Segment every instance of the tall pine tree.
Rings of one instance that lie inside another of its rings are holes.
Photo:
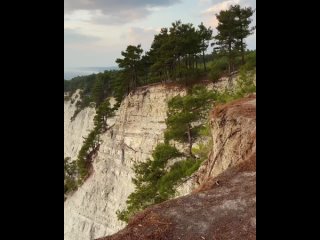
[[[205,53],[209,45],[209,42],[212,38],[212,30],[209,26],[209,28],[206,28],[202,23],[198,26],[199,28],[199,36],[201,40],[200,50],[202,51],[202,55],[204,67],[205,71],[206,71]]]

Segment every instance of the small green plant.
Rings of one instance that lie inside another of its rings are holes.
[[[77,175],[76,161],[71,161],[69,157],[68,157],[64,159],[64,193],[66,194],[72,191],[76,190],[77,186],[77,180],[76,182]]]

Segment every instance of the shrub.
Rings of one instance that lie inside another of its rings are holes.
[[[209,75],[212,81],[215,82],[219,80],[223,75],[228,67],[228,62],[227,58],[223,57],[221,57],[214,60],[215,61],[210,62],[209,67],[210,71]]]
[[[76,163],[75,161],[70,162],[70,158],[68,157],[64,159],[64,193],[66,194],[69,192],[76,190],[77,186],[76,180],[77,176],[77,172]]]
[[[183,155],[175,148],[167,144],[158,144],[152,155],[154,160],[149,159],[145,162],[134,165],[134,169],[136,176],[133,180],[133,182],[136,186],[136,190],[129,195],[127,202],[127,208],[121,211],[116,212],[118,219],[126,222],[136,213],[153,204],[156,204],[164,201],[175,195],[175,186],[186,177],[190,175],[199,168],[201,161],[192,159],[187,159],[176,163],[168,170],[166,170],[166,166],[169,160]]]

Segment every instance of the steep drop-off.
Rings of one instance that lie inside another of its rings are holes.
[[[117,220],[116,210],[125,208],[125,202],[128,196],[135,188],[130,179],[135,176],[132,170],[133,163],[144,161],[151,156],[152,151],[157,144],[163,140],[163,132],[166,127],[165,121],[167,108],[167,101],[174,96],[185,91],[175,87],[168,88],[161,85],[156,85],[138,89],[125,98],[120,107],[116,112],[116,116],[109,120],[108,124],[113,127],[106,133],[101,136],[103,142],[100,147],[98,153],[93,162],[93,173],[78,190],[65,201],[64,206],[64,240],[88,240],[108,235],[116,232],[124,227],[124,223]],[[76,149],[80,149],[83,140],[81,136],[85,136],[87,132],[92,126],[93,109],[86,109],[80,112],[73,123],[69,122],[74,110],[65,102],[65,156],[76,156]]]
[[[83,141],[83,137],[86,137],[93,128],[94,127],[93,123],[93,119],[95,114],[95,108],[86,108],[79,113],[76,118],[72,121],[70,120],[74,113],[76,109],[75,105],[77,100],[79,100],[75,97],[80,95],[78,90],[77,92],[73,94],[72,99],[74,99],[74,102],[68,101],[64,101],[64,157],[69,157],[73,160],[76,159],[78,153],[82,146]]]

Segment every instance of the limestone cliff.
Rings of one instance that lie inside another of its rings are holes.
[[[174,87],[167,88],[161,85],[157,85],[144,88],[140,88],[126,97],[117,111],[116,116],[108,121],[108,124],[113,127],[105,134],[101,136],[103,142],[100,147],[98,153],[93,162],[93,173],[86,181],[73,195],[68,197],[64,204],[64,240],[88,240],[108,235],[114,233],[124,227],[123,223],[117,220],[116,211],[125,207],[125,202],[128,196],[133,190],[134,186],[131,181],[134,174],[131,168],[135,162],[145,161],[150,156],[152,151],[157,144],[163,140],[163,132],[166,127],[165,121],[167,108],[167,101],[175,95],[182,93],[183,95],[184,90]],[[85,136],[93,125],[92,121],[95,110],[89,108],[81,111],[73,122],[69,122],[75,108],[68,101],[65,105],[65,156],[75,157],[78,150],[80,149],[82,140],[81,136]]]
[[[93,124],[93,118],[95,114],[95,108],[86,108],[79,113],[76,118],[72,121],[70,120],[74,113],[76,109],[75,105],[78,99],[77,96],[79,96],[79,91],[72,95],[73,103],[70,101],[64,101],[64,157],[70,157],[72,160],[76,158],[78,153],[81,148],[84,139],[82,138],[87,136],[89,132],[93,129],[94,125]]]

